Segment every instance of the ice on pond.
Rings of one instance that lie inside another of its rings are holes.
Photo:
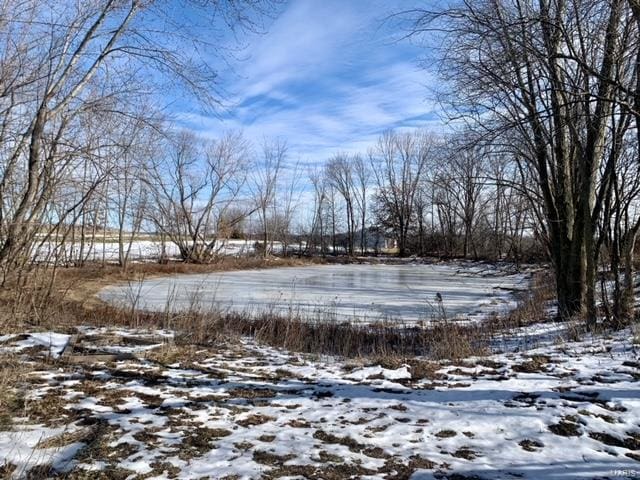
[[[146,310],[162,311],[168,308],[178,310],[192,307],[229,309],[253,313],[271,310],[284,313],[291,312],[340,320],[353,319],[372,321],[382,319],[395,319],[407,321],[429,320],[441,317],[442,311],[449,318],[481,318],[490,313],[504,311],[514,306],[514,291],[526,290],[529,285],[529,274],[512,274],[492,268],[455,264],[352,265],[290,267],[197,274],[189,274],[145,280],[141,282],[108,287],[100,292],[101,298],[110,302]]]

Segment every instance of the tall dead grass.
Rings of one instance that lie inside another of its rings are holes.
[[[527,292],[521,292],[517,299],[517,306],[500,319],[505,327],[509,328],[524,327],[534,323],[541,322],[549,318],[549,305],[555,298],[555,279],[551,271],[542,271],[533,273],[530,286]]]
[[[454,322],[444,322],[425,325],[406,324],[391,320],[371,323],[337,322],[331,318],[320,315],[310,316],[286,313],[266,312],[251,316],[237,312],[195,311],[173,314],[170,324],[176,335],[175,343],[189,345],[209,345],[239,337],[251,337],[260,343],[289,350],[307,353],[328,354],[350,357],[428,356],[435,359],[450,358],[461,358],[487,353],[490,340],[478,325],[465,325]]]

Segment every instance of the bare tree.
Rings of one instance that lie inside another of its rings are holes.
[[[366,232],[368,208],[367,201],[369,194],[369,188],[371,184],[372,174],[368,164],[362,155],[354,155],[352,158],[352,167],[354,171],[354,180],[356,191],[355,199],[360,215],[360,246],[362,255],[366,254]]]
[[[490,249],[497,260],[505,256],[519,262],[522,254],[524,234],[530,222],[531,208],[523,191],[525,185],[533,183],[529,177],[522,177],[513,159],[499,152],[488,151],[488,160],[485,166],[488,188],[490,189],[488,193],[489,201],[486,202],[486,206],[489,211],[487,220],[492,232],[489,237]]]
[[[469,256],[470,250],[473,246],[474,232],[478,225],[480,217],[480,211],[484,203],[482,195],[485,184],[485,179],[483,175],[483,163],[481,155],[476,151],[457,148],[450,148],[445,162],[442,163],[438,177],[439,188],[450,190],[447,196],[448,200],[448,206],[460,222],[462,231],[462,256],[465,258]]]
[[[273,223],[271,215],[275,203],[277,187],[280,173],[284,165],[287,153],[287,143],[280,139],[271,141],[264,140],[262,151],[262,157],[259,163],[253,167],[250,182],[250,188],[254,197],[255,209],[258,214],[262,230],[262,252],[265,259],[270,253],[270,234],[273,230]]]
[[[314,248],[319,244],[321,256],[326,256],[325,229],[325,211],[327,195],[327,187],[322,170],[316,169],[309,172],[309,180],[313,188],[314,199],[311,226],[309,230],[309,236],[307,243],[309,249]]]
[[[127,269],[134,240],[141,232],[150,198],[148,190],[149,177],[153,156],[162,154],[157,147],[161,142],[156,131],[148,128],[146,121],[134,118],[131,123],[127,123],[125,131],[121,138],[121,145],[122,151],[116,156],[117,160],[107,191],[108,208],[115,219],[115,227],[117,231],[118,251],[118,263],[123,269]]]
[[[226,214],[232,206],[237,206],[236,202],[246,179],[248,148],[247,143],[240,134],[232,133],[217,141],[198,140],[191,134],[182,131],[166,148],[171,151],[167,158],[160,161],[153,167],[150,178],[150,185],[153,196],[155,209],[149,209],[157,229],[161,231],[177,246],[184,261],[202,263],[212,261],[220,247],[218,240],[220,220],[224,218],[227,227],[241,221],[249,212],[241,212],[237,218],[230,221]]]
[[[325,175],[330,185],[341,195],[345,205],[346,225],[347,229],[346,248],[348,255],[354,255],[355,235],[355,229],[356,225],[355,218],[355,210],[356,194],[355,190],[353,169],[356,159],[343,154],[338,154],[329,160],[325,168]]]
[[[331,243],[333,255],[337,255],[338,251],[337,246],[337,229],[339,225],[338,222],[338,201],[336,188],[332,184],[328,184],[326,196],[327,210],[326,209],[327,220],[325,223],[330,223],[331,227]]]
[[[524,0],[505,2],[494,0],[476,0],[443,11],[411,11],[413,33],[441,31],[446,45],[441,70],[445,81],[455,94],[449,97],[452,105],[476,127],[480,138],[487,142],[500,142],[505,150],[510,151],[535,180],[538,201],[534,203],[544,221],[542,229],[555,270],[560,317],[566,318],[585,313],[591,326],[596,321],[595,284],[597,261],[597,219],[601,217],[617,159],[606,152],[607,134],[619,96],[615,86],[619,73],[631,70],[631,58],[624,53],[637,46],[637,36],[629,35],[631,18],[625,11],[625,0],[568,0],[531,2]]]
[[[211,59],[219,55],[211,24],[221,19],[228,28],[259,30],[261,15],[272,9],[273,3],[268,0],[214,1],[183,1],[184,16],[172,15],[170,2],[133,0],[119,1],[112,0],[43,2],[35,0],[7,0],[0,5],[0,152],[0,263],[7,268],[18,258],[30,258],[30,249],[38,236],[58,228],[45,222],[62,222],[46,215],[52,211],[50,203],[70,176],[74,176],[78,158],[98,157],[105,148],[100,142],[88,142],[93,135],[88,126],[96,125],[95,119],[105,115],[116,115],[126,119],[139,98],[153,96],[162,86],[164,93],[169,89],[177,94],[196,93],[206,106],[213,107],[219,99],[216,74]],[[92,192],[98,187],[90,178],[89,187]]]
[[[605,205],[601,226],[602,232],[601,239],[609,256],[609,261],[613,279],[612,308],[607,312],[615,322],[622,326],[627,325],[634,318],[635,306],[634,281],[634,253],[640,227],[640,165],[637,161],[638,145],[627,145],[625,149],[621,143],[624,152],[616,168],[616,172],[611,182],[612,195]],[[620,137],[619,141],[624,142]]]
[[[371,156],[372,168],[377,186],[378,218],[392,230],[396,238],[400,256],[405,256],[408,252],[408,239],[415,212],[415,200],[430,156],[433,152],[434,139],[429,135],[418,132],[401,134],[390,131],[385,133],[380,137],[375,153]]]
[[[282,244],[283,255],[288,255],[288,251],[294,217],[300,204],[300,190],[301,186],[300,163],[296,162],[291,168],[285,169],[281,184],[276,195],[280,199],[276,202],[279,208],[276,212],[278,220],[277,225],[278,236]]]

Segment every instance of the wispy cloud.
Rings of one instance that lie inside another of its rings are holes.
[[[253,39],[248,49],[249,57],[225,87],[232,93],[232,107],[220,118],[183,114],[181,118],[187,126],[207,135],[217,136],[224,130],[242,129],[248,138],[258,142],[265,137],[280,137],[286,139],[292,156],[311,162],[322,161],[338,151],[366,150],[383,130],[423,127],[441,128],[434,104],[427,99],[429,85],[433,81],[427,72],[417,66],[418,48],[406,42],[393,42],[394,32],[381,19],[389,13],[389,3],[384,1],[328,1],[298,0],[291,3],[273,24],[267,34]]]

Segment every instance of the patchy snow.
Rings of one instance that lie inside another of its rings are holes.
[[[561,342],[525,352],[500,354],[457,362],[435,363],[420,359],[406,359],[406,363],[384,364],[296,354],[260,346],[249,340],[209,349],[187,349],[174,357],[169,350],[156,359],[135,359],[105,364],[46,367],[31,380],[30,398],[43,402],[62,397],[67,415],[66,424],[46,428],[21,426],[18,431],[0,432],[0,455],[6,463],[26,465],[26,458],[44,458],[54,453],[37,447],[39,431],[49,437],[87,425],[94,429],[93,448],[83,449],[73,442],[55,451],[68,462],[66,468],[56,459],[54,468],[86,470],[87,474],[122,469],[134,478],[168,479],[228,478],[251,479],[291,478],[446,479],[556,479],[635,478],[640,468],[640,360],[629,330],[604,337],[589,337],[579,342]],[[95,330],[86,328],[87,341],[95,337]],[[22,443],[10,439],[24,434]],[[76,453],[70,465],[68,452]]]
[[[48,428],[42,425],[30,425],[26,426],[20,426],[10,431],[0,431],[0,465],[12,465],[16,468],[13,473],[14,477],[21,477],[31,470],[41,465],[51,465],[54,470],[64,472],[72,466],[72,459],[84,445],[76,442],[65,445],[46,447],[47,442],[68,432],[66,428]]]
[[[374,321],[384,319],[402,320],[408,322],[446,317],[485,318],[487,314],[505,311],[516,306],[513,292],[528,289],[530,275],[505,271],[482,264],[402,264],[398,265],[330,265],[280,268],[223,272],[198,275],[177,275],[172,277],[148,279],[141,282],[107,287],[99,293],[101,298],[117,304],[152,310],[199,308],[231,309],[251,313],[273,310],[282,313],[298,313],[324,320],[357,320]],[[436,299],[438,294],[442,299],[441,304]]]
[[[495,333],[491,343],[492,351],[497,352],[510,352],[528,350],[535,348],[552,345],[558,342],[558,339],[565,339],[569,337],[570,330],[576,328],[575,324],[564,322],[547,320],[543,322],[533,323],[527,326],[510,328]]]
[[[387,369],[380,366],[365,367],[357,370],[344,377],[351,380],[364,380],[372,378],[384,378],[390,380],[394,380],[411,379],[411,374],[409,371],[408,366],[405,365],[397,369]]]
[[[51,332],[38,332],[24,335],[8,335],[0,338],[0,352],[20,352],[28,348],[40,348],[46,350],[51,357],[55,358],[59,357],[66,347],[70,339],[70,335]]]
[[[113,337],[132,338],[150,338],[159,337],[168,340],[172,339],[174,336],[174,332],[170,330],[162,329],[147,330],[121,329],[110,327],[79,326],[77,329],[82,334],[93,336],[108,335],[112,340]]]

